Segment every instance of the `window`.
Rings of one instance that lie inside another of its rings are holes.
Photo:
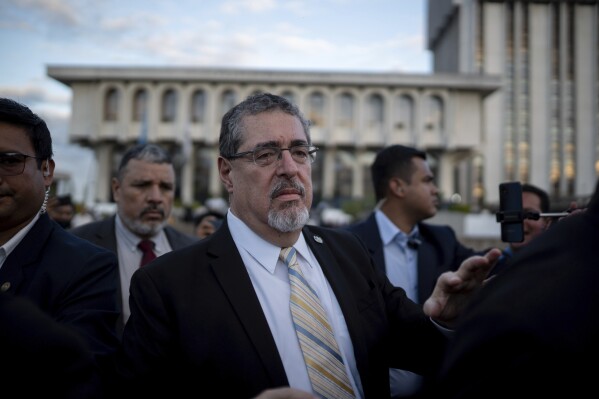
[[[384,117],[384,102],[382,96],[379,94],[371,94],[368,99],[368,127],[379,127],[383,125]]]
[[[315,92],[310,95],[309,100],[309,118],[313,126],[324,126],[324,118],[325,100],[323,94],[319,92]]]
[[[342,127],[349,128],[353,127],[354,115],[354,105],[355,101],[353,96],[349,93],[342,93],[338,99],[338,125]]]
[[[395,127],[399,129],[404,129],[409,132],[413,131],[414,123],[414,103],[413,98],[405,94],[398,97],[396,105],[396,110],[395,114],[397,119]]]
[[[176,117],[177,101],[177,95],[173,89],[169,89],[164,92],[162,99],[161,112],[161,120],[164,122],[171,122],[175,121]]]
[[[146,109],[147,109],[148,97],[147,91],[144,89],[138,89],[135,93],[133,99],[133,121],[140,122],[145,119]]]
[[[223,115],[236,105],[236,96],[233,90],[227,90],[222,94],[221,99],[221,116]]]
[[[119,101],[120,103],[119,92],[114,88],[110,88],[106,93],[104,101],[104,121],[116,121],[118,118]]]
[[[195,123],[200,123],[204,122],[205,118],[206,106],[206,93],[202,90],[197,90],[192,94],[191,111],[191,121]]]
[[[443,132],[444,128],[444,107],[443,100],[439,96],[433,95],[428,98],[428,114],[426,126],[426,130],[432,130],[438,132]]]

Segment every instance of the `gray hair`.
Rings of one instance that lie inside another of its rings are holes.
[[[124,171],[130,160],[134,159],[137,160],[141,160],[152,163],[161,164],[165,163],[173,165],[172,159],[170,155],[163,147],[153,144],[147,143],[149,144],[138,144],[128,149],[123,156],[118,167],[117,178],[122,181]]]
[[[229,110],[222,118],[219,140],[219,147],[220,155],[226,158],[236,153],[242,144],[243,124],[243,118],[250,115],[256,115],[264,112],[275,111],[281,111],[299,119],[303,127],[308,144],[311,144],[310,133],[310,122],[303,115],[298,107],[283,97],[269,93],[258,93],[250,96],[246,99]]]

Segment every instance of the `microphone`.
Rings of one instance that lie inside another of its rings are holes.
[[[415,250],[422,244],[422,241],[420,239],[416,238],[410,238],[407,243],[408,247]]]

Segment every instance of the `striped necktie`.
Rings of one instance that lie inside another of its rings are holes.
[[[324,398],[336,399],[355,398],[339,349],[323,308],[315,291],[311,288],[301,272],[296,256],[296,250],[292,247],[281,249],[280,258],[287,265],[291,289],[290,300],[290,307],[295,329],[306,364],[309,376],[314,392]]]

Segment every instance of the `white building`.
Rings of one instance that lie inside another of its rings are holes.
[[[192,206],[209,198],[225,195],[216,170],[221,116],[231,107],[252,93],[266,91],[282,95],[295,102],[312,122],[312,142],[321,149],[313,168],[315,204],[322,200],[338,205],[340,201],[355,200],[374,203],[369,168],[377,150],[390,144],[398,143],[416,146],[428,152],[444,198],[448,199],[456,193],[467,202],[477,203],[481,201],[475,194],[480,191],[481,177],[479,173],[483,133],[482,107],[484,98],[500,87],[501,78],[478,74],[414,75],[386,73],[307,72],[234,69],[48,66],[49,76],[71,87],[73,93],[71,122],[69,131],[70,141],[92,148],[95,152],[99,170],[97,200],[101,202],[110,200],[110,180],[126,147],[136,143],[141,135],[168,148],[175,155],[181,190],[178,195],[183,205]]]
[[[255,91],[267,91],[286,96],[297,104],[313,123],[312,140],[321,150],[313,169],[315,204],[322,200],[338,205],[350,199],[371,208],[373,199],[369,167],[377,150],[392,143],[414,145],[428,152],[443,200],[459,201],[474,208],[498,206],[498,183],[517,180],[537,185],[551,193],[553,204],[563,204],[592,194],[599,170],[599,14],[597,0],[546,1],[428,0],[428,47],[434,54],[434,74],[415,74],[281,71],[237,69],[48,66],[48,75],[73,89],[70,141],[94,149],[99,170],[97,201],[110,201],[110,179],[125,148],[136,142],[141,134],[176,153],[180,192],[176,193],[183,205],[192,206],[208,198],[224,196],[216,168],[221,115],[233,105]]]
[[[547,190],[554,200],[589,196],[594,190],[599,170],[599,15],[598,0],[506,1],[472,0],[428,0],[428,47],[434,54],[434,73],[467,73],[501,75],[504,83],[502,88],[484,99],[483,141],[479,150],[484,156],[484,186],[487,200],[495,201],[497,197],[497,182],[518,180],[531,183]]]

